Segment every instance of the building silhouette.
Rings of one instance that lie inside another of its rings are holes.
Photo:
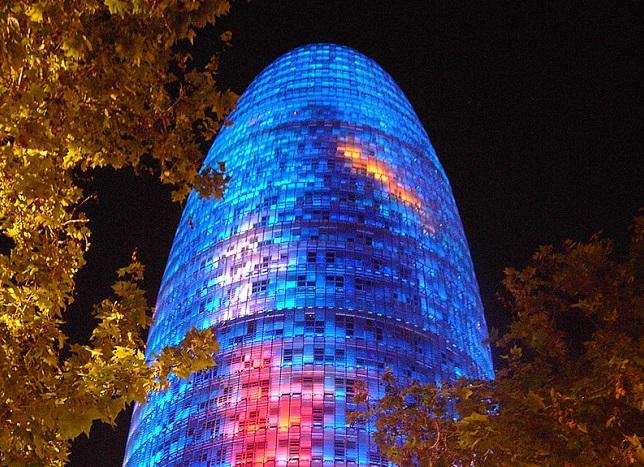
[[[464,376],[491,379],[493,373],[482,306],[468,248],[450,186],[427,135],[403,92],[374,61],[349,48],[328,43],[299,47],[273,62],[250,85],[209,151],[206,166],[223,159],[232,178],[223,200],[201,199],[194,194],[189,197],[169,257],[148,342],[148,355],[179,343],[190,327],[215,327],[221,347],[216,366],[149,398],[148,403],[135,407],[124,463],[127,467],[155,465],[268,466],[389,465],[369,439],[369,426],[352,426],[347,422],[355,381],[366,381],[372,395],[383,394],[382,375],[388,367],[403,381],[437,382]]]

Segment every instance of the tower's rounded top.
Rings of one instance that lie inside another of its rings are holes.
[[[387,72],[374,61],[363,54],[347,46],[328,43],[315,43],[298,47],[282,55],[266,67],[254,80],[242,95],[229,119],[234,125],[222,129],[221,136],[235,131],[252,132],[257,128],[297,122],[324,122],[338,126],[346,124],[367,126],[398,136],[401,140],[410,142],[427,153],[433,152],[426,132],[405,95]],[[217,149],[217,142],[211,151]]]
[[[315,43],[298,47],[282,55],[264,69],[255,79],[244,93],[238,104],[240,111],[247,105],[255,105],[258,101],[277,97],[282,101],[292,98],[299,99],[304,95],[318,104],[326,99],[326,94],[341,95],[344,100],[369,99],[381,100],[385,98],[391,101],[392,107],[408,112],[415,116],[409,102],[389,74],[374,61],[363,54],[347,46],[328,43]]]
[[[329,77],[350,79],[354,73],[368,72],[375,81],[386,82],[396,86],[393,80],[377,63],[360,52],[350,47],[331,43],[314,43],[300,46],[287,52],[279,57],[266,67],[255,79],[246,92],[251,92],[254,87],[268,78],[272,79],[281,72],[294,72],[313,79],[325,76]]]
[[[313,79],[325,76],[338,78],[351,79],[354,73],[360,74],[366,72],[372,75],[373,80],[382,83],[384,82],[396,86],[392,78],[376,62],[360,52],[350,47],[331,43],[314,43],[300,46],[287,52],[279,57],[265,68],[256,78],[248,91],[255,85],[281,71],[301,73]]]

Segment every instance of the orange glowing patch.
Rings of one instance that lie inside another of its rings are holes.
[[[280,430],[287,430],[293,425],[299,425],[300,421],[300,417],[296,415],[291,415],[289,416],[280,416],[279,419],[279,426]]]
[[[420,208],[421,204],[417,196],[411,191],[400,186],[394,182],[394,175],[391,169],[386,162],[376,159],[372,156],[362,158],[362,150],[360,146],[346,143],[338,145],[337,150],[346,157],[351,160],[351,167],[358,169],[363,169],[377,180],[382,181],[387,191],[405,203]]]

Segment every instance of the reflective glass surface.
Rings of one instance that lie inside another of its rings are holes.
[[[388,74],[370,59],[349,48],[330,44],[314,44],[295,49],[273,62],[249,86],[210,149],[205,165],[224,160],[232,179],[223,200],[200,199],[194,194],[189,197],[169,257],[148,342],[148,355],[179,342],[191,326],[215,328],[221,348],[216,367],[185,382],[175,381],[170,389],[135,408],[124,465],[276,466],[389,465],[370,440],[371,426],[350,426],[346,413],[353,409],[353,386],[358,379],[367,383],[373,396],[382,394],[382,373],[389,367],[401,380],[440,381],[463,376],[491,378],[493,373],[489,349],[482,342],[488,333],[466,240],[449,184],[426,133],[405,96]]]

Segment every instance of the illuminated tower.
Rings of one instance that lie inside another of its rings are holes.
[[[129,467],[154,465],[275,466],[385,465],[364,428],[350,427],[345,416],[352,408],[352,389],[356,380],[367,381],[371,394],[382,394],[381,376],[387,367],[403,380],[438,381],[462,376],[490,378],[493,374],[489,350],[482,342],[488,333],[467,244],[450,187],[427,135],[402,91],[376,63],[350,48],[329,44],[316,44],[294,49],[267,67],[248,88],[208,153],[205,165],[224,160],[232,180],[221,202],[190,195],[178,228],[159,293],[155,320],[148,339],[148,354],[178,343],[191,326],[215,328],[221,347],[217,367],[173,386],[135,409],[124,464]]]

